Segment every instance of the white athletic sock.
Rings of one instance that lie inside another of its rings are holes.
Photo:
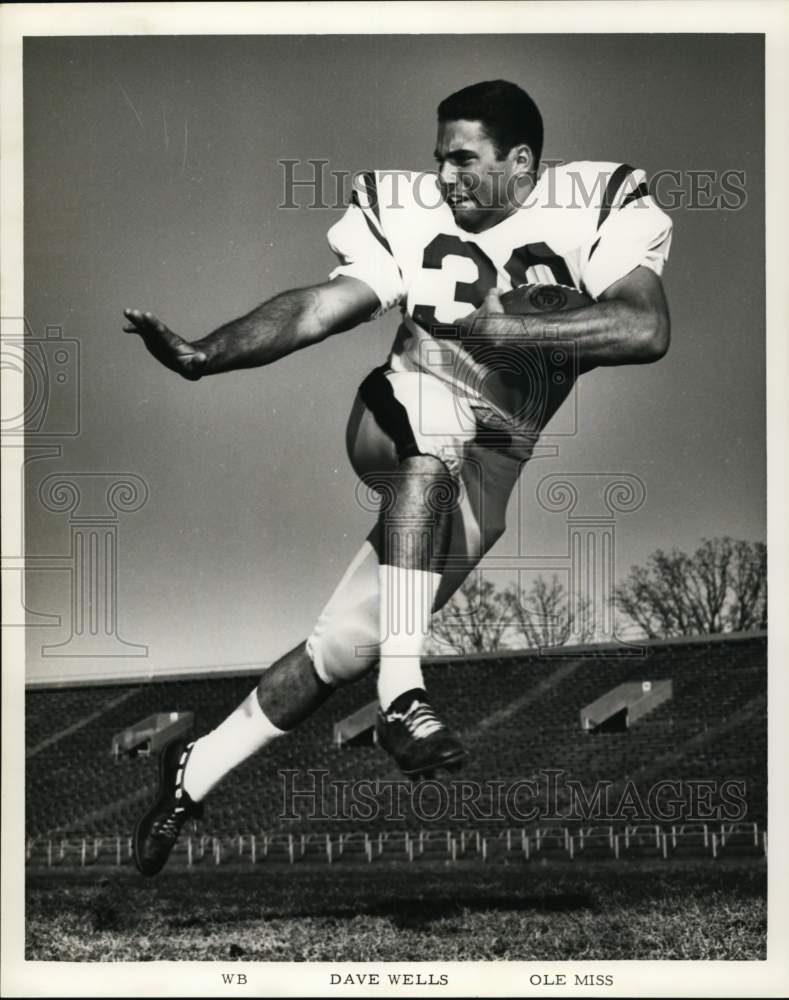
[[[380,595],[380,663],[377,686],[380,705],[385,710],[401,694],[413,688],[425,688],[419,659],[430,631],[430,621],[433,602],[441,579],[440,574],[428,571],[381,565],[379,569]]]
[[[206,796],[222,778],[240,763],[284,732],[272,724],[261,709],[255,688],[239,707],[214,730],[196,741],[187,762],[183,780],[185,790],[193,801],[198,802]]]

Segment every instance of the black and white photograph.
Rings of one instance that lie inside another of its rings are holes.
[[[8,4],[0,11],[4,53],[3,158],[3,996],[648,996],[785,996],[786,842],[786,323],[783,176],[789,4],[497,4]]]

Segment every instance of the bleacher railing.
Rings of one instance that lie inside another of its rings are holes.
[[[433,861],[464,863],[555,861],[581,864],[589,860],[623,861],[650,858],[666,860],[683,857],[716,859],[728,856],[767,856],[767,833],[754,822],[674,824],[666,829],[658,824],[578,827],[556,826],[519,827],[487,832],[480,828],[396,830],[373,833],[355,830],[338,833],[290,833],[262,831],[231,836],[183,835],[174,850],[170,866],[190,869],[234,865],[370,863],[389,862],[412,864]],[[27,839],[25,857],[28,868],[85,868],[97,866],[124,867],[132,864],[132,840],[120,834],[100,837]]]

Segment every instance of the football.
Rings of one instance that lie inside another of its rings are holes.
[[[538,284],[523,284],[501,295],[501,303],[507,315],[525,315],[539,313],[548,313],[576,309],[593,304],[593,300],[585,293],[575,288],[564,285]]]

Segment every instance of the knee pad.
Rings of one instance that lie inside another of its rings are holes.
[[[379,637],[378,632],[378,603],[376,597],[368,614],[361,608],[356,609],[356,613],[346,611],[341,617],[325,613],[320,617],[306,643],[306,650],[312,661],[317,675],[322,681],[333,686],[340,686],[357,680],[371,669],[378,658]]]
[[[353,681],[368,671],[377,660],[379,639],[378,582],[378,563],[374,548],[369,540],[364,543],[319,617],[307,643],[307,650],[319,677],[326,683],[337,685]]]

